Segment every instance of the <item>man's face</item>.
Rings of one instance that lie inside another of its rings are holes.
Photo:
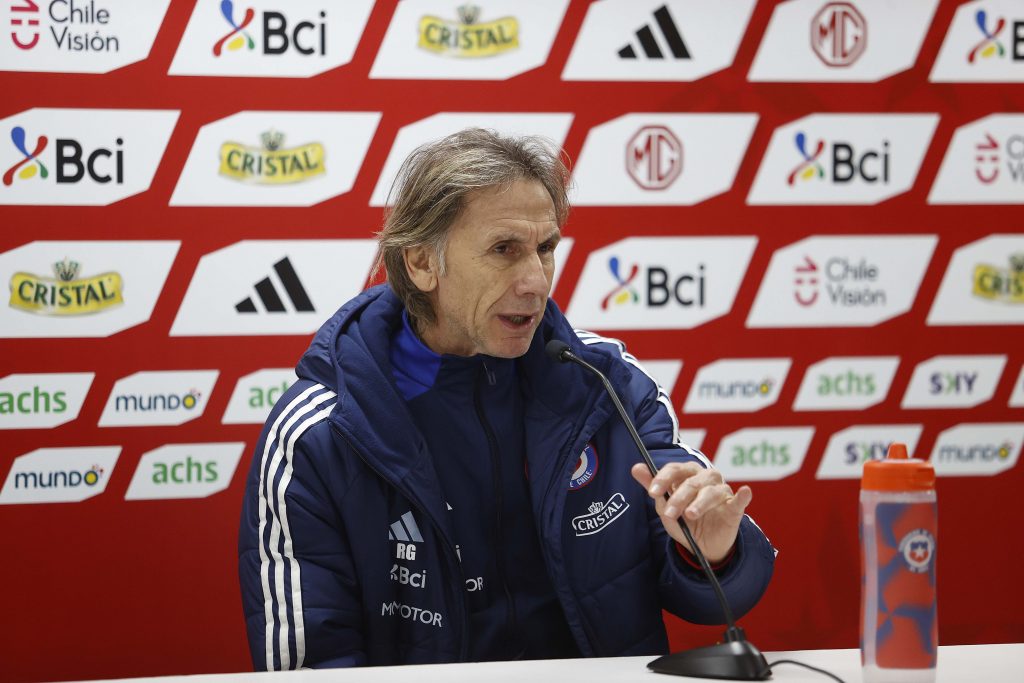
[[[420,332],[425,343],[436,352],[468,356],[480,353],[502,358],[514,358],[524,355],[543,316],[554,273],[554,250],[560,237],[553,204],[542,184],[531,180],[519,180],[507,187],[492,187],[471,192],[462,211],[451,228],[445,253],[446,274],[432,277],[431,296],[437,321]]]

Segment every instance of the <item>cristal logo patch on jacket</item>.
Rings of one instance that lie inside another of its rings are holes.
[[[596,501],[590,505],[588,514],[575,517],[572,521],[572,526],[577,537],[595,534],[599,532],[624,514],[630,508],[622,493],[618,492],[611,496],[606,503]]]

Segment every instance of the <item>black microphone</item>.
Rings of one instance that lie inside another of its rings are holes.
[[[714,591],[722,609],[727,625],[723,643],[667,655],[648,663],[648,668],[659,673],[730,680],[768,680],[771,676],[771,669],[758,648],[748,641],[742,628],[736,625],[732,612],[719,582],[708,561],[696,542],[681,513],[678,522],[694,554],[697,558]],[[658,468],[644,445],[611,384],[602,372],[572,352],[568,344],[554,338],[546,344],[545,351],[551,359],[562,363],[571,362],[581,366],[600,380],[615,406],[652,476],[657,474]],[[670,495],[667,491],[664,498],[668,499]]]

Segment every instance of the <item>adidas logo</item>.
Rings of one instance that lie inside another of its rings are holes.
[[[296,312],[316,312],[308,295],[288,257],[287,256],[273,265],[273,269],[291,304]],[[272,279],[268,276],[258,282],[254,285],[256,293],[266,312],[271,313],[284,313],[288,312]],[[238,313],[258,313],[253,297],[248,297],[234,306]]]
[[[664,44],[675,59],[690,59],[691,56],[679,31],[669,12],[667,5],[663,5],[653,13],[654,18],[660,33],[661,44],[650,24],[644,26],[636,31],[636,38],[646,58],[651,59],[665,59]],[[623,59],[637,59],[637,53],[633,44],[629,43],[618,51],[619,57]]]
[[[390,525],[390,530],[388,536],[389,540],[407,542],[419,543],[424,541],[419,530],[411,511],[404,514],[395,522]]]

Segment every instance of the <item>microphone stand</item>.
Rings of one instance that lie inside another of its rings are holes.
[[[727,626],[724,635],[724,643],[696,648],[663,656],[647,664],[648,668],[658,673],[729,680],[768,680],[771,676],[771,669],[759,649],[748,641],[742,628],[736,625],[734,617],[720,584],[708,561],[699,547],[681,514],[678,522],[692,550],[711,585],[721,606]],[[657,474],[658,468],[648,452],[609,381],[599,370],[573,353],[567,344],[559,340],[552,340],[545,346],[548,356],[560,362],[574,362],[599,378],[626,426],[652,476]],[[666,491],[665,498],[670,496]]]

